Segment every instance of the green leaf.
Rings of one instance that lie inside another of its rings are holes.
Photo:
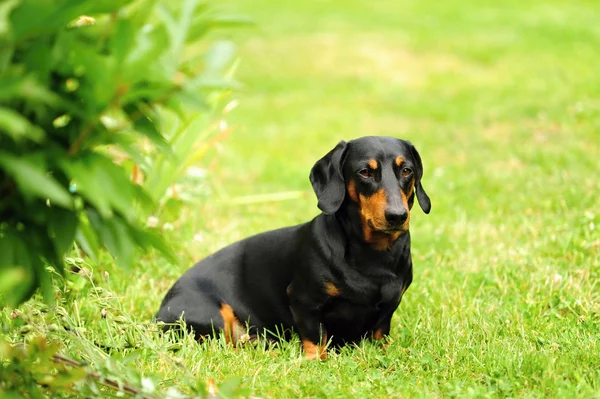
[[[31,42],[23,56],[24,63],[27,70],[33,71],[37,82],[41,83],[45,86],[49,86],[50,75],[52,64],[52,53],[53,43],[51,37],[41,37],[36,40]]]
[[[49,209],[48,227],[48,236],[52,241],[58,257],[61,259],[68,250],[71,249],[74,241],[78,222],[77,216],[75,212],[53,207]]]
[[[14,46],[7,43],[0,43],[0,46],[3,46],[3,51],[0,51],[0,75],[5,74],[9,67],[9,64],[13,56],[14,52]]]
[[[10,15],[12,11],[20,2],[20,0],[4,0],[0,5],[0,40],[6,35],[7,35],[11,32],[10,25]]]
[[[29,122],[29,120],[17,112],[7,108],[0,107],[0,131],[9,135],[16,141],[19,142],[26,140],[30,140],[39,143],[45,138],[45,131]]]
[[[0,282],[2,282],[2,288],[0,288],[0,294],[4,294],[5,301],[11,307],[19,304],[30,297],[35,287],[34,282],[34,274],[35,270],[32,270],[32,265],[31,250],[25,244],[24,237],[14,231],[6,230],[0,234]]]
[[[118,90],[117,72],[118,65],[115,58],[101,53],[94,48],[82,41],[72,40],[65,43],[59,42],[56,46],[68,46],[70,61],[75,68],[80,70],[85,74],[86,78],[82,83],[78,91],[80,96],[88,103],[88,108],[93,114],[98,113],[105,109],[113,99]]]
[[[46,304],[53,304],[55,299],[54,296],[54,291],[52,281],[52,276],[49,270],[47,270],[41,259],[37,258],[34,262],[34,266],[36,269],[36,275],[43,298]],[[61,269],[60,271],[62,275],[63,269],[63,265],[61,264]]]
[[[159,4],[157,8],[157,12],[159,16],[163,21],[169,35],[170,42],[171,54],[175,59],[180,59],[182,54],[187,37],[192,25],[192,19],[195,14],[195,10],[199,3],[199,0],[183,0],[180,12],[180,16],[178,21],[164,4]]]
[[[172,88],[172,76],[174,72],[173,68],[175,60],[171,59],[167,62],[163,62],[164,57],[170,58],[168,34],[164,26],[145,25],[139,28],[135,36],[135,42],[131,50],[127,56],[123,72],[123,78],[131,84],[133,90],[138,90],[141,88],[134,85],[140,82],[152,82],[154,86],[158,86],[162,89],[156,92],[163,93]]]
[[[94,153],[92,172],[96,182],[102,186],[105,191],[104,196],[108,195],[109,200],[113,208],[120,212],[123,217],[128,220],[133,220],[135,216],[134,204],[136,200],[133,187],[134,185],[121,167],[117,166],[113,161],[106,157]]]
[[[159,115],[146,107],[142,107],[141,104],[135,104],[131,103],[124,107],[124,109],[133,123],[136,132],[148,138],[157,148],[160,152],[168,156],[172,156],[173,154],[171,147],[159,131],[157,127]]]
[[[210,110],[210,106],[208,105],[199,89],[200,84],[192,89],[187,86],[181,91],[171,97],[169,105],[172,108],[178,109],[182,108],[186,108],[193,111],[200,112],[207,112]]]
[[[60,167],[72,180],[77,193],[83,196],[88,202],[94,206],[103,217],[111,217],[112,211],[109,197],[111,194],[102,185],[93,172],[96,169],[92,163],[87,162],[83,159],[72,159],[66,158],[59,161]]]
[[[141,27],[145,26],[152,22],[151,18],[154,11],[154,8],[158,0],[138,0],[132,2],[131,5],[127,7],[123,15],[132,21],[136,26]]]
[[[37,103],[37,102],[48,105],[56,105],[62,102],[60,97],[37,82],[35,78],[31,76],[24,77],[19,75],[7,73],[6,75],[0,77],[0,101],[5,101],[17,98],[30,100]]]
[[[21,236],[13,230],[9,229],[1,231],[0,237],[0,252],[3,256],[0,256],[0,267],[3,267],[7,265],[17,265],[30,264],[30,253],[26,249]]]
[[[135,164],[136,164],[143,170],[147,169],[151,166],[149,160],[141,150],[136,146],[136,142],[129,140],[122,135],[120,135],[114,139],[114,144],[119,146],[119,148],[123,150],[125,154],[127,154]]]
[[[161,235],[157,231],[147,230],[143,230],[131,229],[130,231],[132,236],[135,240],[139,246],[147,250],[151,248],[155,248],[157,250],[170,262],[175,265],[179,265],[179,260],[177,256],[173,251],[166,243]]]
[[[204,18],[196,18],[192,25],[188,34],[187,42],[192,43],[198,40],[204,36],[209,32],[211,27],[208,21]]]
[[[95,231],[92,227],[88,219],[81,215],[80,221],[77,226],[77,229],[75,237],[76,241],[81,247],[87,256],[89,256],[96,264],[98,261],[99,247],[98,238]]]
[[[96,229],[98,229],[102,241],[108,250],[116,259],[119,264],[124,267],[129,267],[133,262],[136,247],[135,242],[126,224],[117,217],[102,220],[101,225],[95,225]]]
[[[135,1],[133,0],[95,0],[90,2],[84,2],[86,8],[83,14],[88,15],[92,15],[116,12]],[[74,2],[79,4],[79,1]]]
[[[66,159],[60,161],[60,166],[75,183],[78,191],[87,201],[95,206],[103,217],[108,218],[112,216],[113,209],[119,212],[130,221],[135,215],[134,208],[135,198],[133,184],[129,179],[124,170],[107,157],[96,153],[88,153],[76,160]]]
[[[45,32],[50,32],[60,27],[65,27],[69,21],[84,13],[79,10],[82,9],[73,2],[63,2],[62,6],[58,5],[53,2],[43,2],[25,1],[12,13],[12,22],[14,35],[16,40],[20,40],[26,36],[35,36],[43,34]]]
[[[52,1],[28,1],[23,3],[13,14],[13,27],[17,41],[26,36],[36,36],[61,29],[65,27],[72,21],[83,15],[92,15],[104,13],[116,12],[132,0],[110,0],[76,1],[75,0],[58,2]]]
[[[10,17],[12,10],[20,4],[20,0],[3,0],[0,4],[0,75],[6,71],[13,56],[14,50],[14,45],[9,41],[12,31],[10,21]]]
[[[222,76],[227,68],[231,65],[235,57],[236,52],[236,48],[232,41],[228,40],[221,40],[213,44],[206,55],[205,60],[205,66],[204,75],[209,76]]]
[[[130,88],[122,97],[122,103],[125,104],[142,101],[161,100],[168,97],[175,90],[170,83],[166,81],[158,82],[154,81],[151,85],[147,82]]]
[[[27,270],[27,269],[21,266],[11,265],[3,265],[0,269],[0,295],[5,295],[7,299],[9,299],[10,306],[15,306],[19,302],[14,300],[10,300],[11,296],[9,293],[13,293],[21,286],[22,286],[32,279]]]
[[[38,166],[30,159],[22,158],[18,158],[8,153],[0,151],[0,166],[5,170],[8,175],[12,176],[19,187],[26,196],[37,197],[50,200],[51,204],[61,206],[68,209],[72,209],[73,201],[68,191],[47,174],[43,167]]]
[[[135,41],[135,26],[130,20],[123,18],[118,18],[111,39],[111,46],[116,59],[119,64],[123,63],[128,56]]]

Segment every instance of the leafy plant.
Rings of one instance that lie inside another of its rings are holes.
[[[25,344],[13,345],[0,341],[0,397],[5,398],[26,396],[34,398],[57,397],[97,397],[101,398],[130,396],[138,398],[155,399],[165,399],[224,398],[241,397],[245,390],[239,387],[239,379],[229,378],[218,386],[213,380],[190,382],[188,389],[192,394],[185,394],[173,386],[165,390],[159,389],[157,382],[151,377],[143,375],[133,364],[140,353],[133,352],[116,361],[110,358],[95,359],[95,367],[59,354],[60,345],[44,336],[34,335],[27,338]]]
[[[133,264],[138,249],[157,249],[172,263],[177,259],[156,231],[142,228],[142,216],[155,209],[157,201],[190,160],[189,150],[198,144],[190,129],[167,129],[174,126],[188,126],[202,132],[209,111],[214,110],[223,94],[235,86],[227,74],[232,54],[231,45],[220,43],[210,51],[195,42],[213,28],[246,21],[216,14],[198,0],[163,3],[152,0],[111,0],[83,1],[7,0],[0,5],[0,291],[9,305],[17,305],[27,299],[40,287],[47,302],[53,295],[49,266],[62,273],[64,256],[76,240],[80,249],[94,260],[103,246],[123,265]],[[130,178],[138,167],[153,177],[141,186]],[[170,165],[174,172],[165,173],[163,165]]]

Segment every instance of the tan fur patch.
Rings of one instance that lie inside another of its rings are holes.
[[[325,360],[327,357],[326,345],[327,341],[327,334],[324,334],[319,345],[316,344],[307,339],[302,340],[303,347],[305,354],[305,358],[308,360]]]
[[[408,199],[411,194],[414,190],[414,185],[415,183],[413,178],[409,190],[409,196],[407,196],[405,192],[401,190],[401,196],[403,205],[408,212],[408,215],[406,220],[403,224],[402,226],[402,230],[407,231],[409,230],[411,214],[409,210]]]
[[[357,202],[359,201],[358,196],[356,190],[356,186],[354,180],[351,180],[348,185],[347,188],[348,194],[351,199],[355,202]]]
[[[367,236],[368,237],[364,239],[367,243],[372,245],[375,250],[381,251],[388,250],[392,245],[396,241],[401,234],[398,232],[389,233],[391,234],[375,231],[374,231],[367,226],[369,229]]]
[[[238,341],[245,333],[245,329],[238,320],[235,315],[232,308],[227,304],[223,303],[220,309],[220,313],[223,319],[224,323],[224,331],[226,343],[232,343],[234,346]]]
[[[385,217],[385,209],[387,205],[387,196],[382,188],[369,197],[359,194],[359,201],[363,232],[363,236],[364,240],[378,250],[387,250],[399,236],[400,232],[396,232],[389,234],[376,230],[384,230],[387,224]]]
[[[326,293],[330,296],[339,296],[341,293],[340,289],[336,287],[333,283],[329,281],[325,281],[325,289]]]
[[[379,347],[385,348],[389,347],[391,344],[391,340],[387,339],[389,336],[383,334],[383,332],[381,328],[373,332],[372,338],[377,342]]]
[[[403,157],[402,156],[398,156],[395,160],[395,164],[398,166],[400,166],[404,161]]]
[[[378,340],[382,340],[384,339],[384,335],[381,328],[378,328],[373,334],[373,339]]]
[[[380,189],[368,197],[364,196],[363,194],[359,194],[360,212],[364,219],[364,222],[370,221],[374,229],[384,229],[387,223],[385,219],[385,209],[387,205],[387,197],[383,189]]]
[[[368,161],[368,163],[369,167],[374,170],[378,168],[378,165],[377,160],[373,159],[372,159]]]

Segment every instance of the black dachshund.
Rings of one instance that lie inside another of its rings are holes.
[[[391,319],[412,279],[409,225],[415,194],[423,211],[428,214],[432,205],[421,183],[423,171],[420,155],[410,142],[390,137],[364,137],[347,142],[341,142],[313,166],[310,177],[322,213],[308,223],[258,234],[230,245],[199,262],[185,273],[168,292],[157,315],[158,320],[172,324],[182,318],[198,338],[222,331],[227,341],[235,343],[247,331],[251,336],[278,331],[289,339],[292,330],[299,333],[307,359],[326,359],[325,347],[329,338],[334,347],[368,337],[379,341],[389,334]]]

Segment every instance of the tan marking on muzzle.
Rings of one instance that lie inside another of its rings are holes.
[[[408,203],[408,199],[410,196],[414,191],[414,187],[415,183],[414,178],[411,182],[411,184],[408,193],[409,193],[407,197],[407,195],[404,191],[400,190],[401,197],[403,206],[404,206],[408,213],[407,220],[403,223],[402,228],[403,231],[409,231],[411,213],[410,212],[409,204]]]
[[[385,210],[387,206],[387,196],[382,188],[369,197],[362,194],[358,194],[359,202],[359,206],[364,240],[378,250],[386,250],[394,243],[399,236],[401,232],[386,233],[380,230],[386,230],[387,226],[387,222],[385,216]]]

